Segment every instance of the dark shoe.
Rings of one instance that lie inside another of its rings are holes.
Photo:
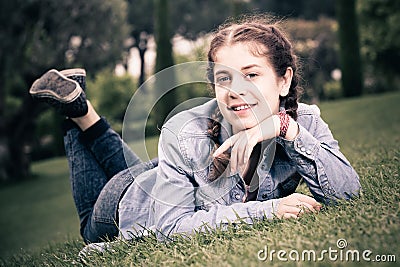
[[[56,70],[52,69],[47,72],[33,83],[33,84],[29,91],[33,98],[47,103],[56,109],[61,114],[71,118],[84,116],[88,111],[88,107],[86,101],[86,96],[79,83],[66,77]]]
[[[81,88],[85,91],[86,91],[86,72],[84,69],[80,68],[76,68],[72,69],[68,69],[62,70],[59,72],[64,75],[66,77],[73,80],[78,82]]]

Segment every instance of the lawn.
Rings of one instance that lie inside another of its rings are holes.
[[[127,243],[120,242],[113,247],[113,251],[100,255],[94,254],[86,258],[86,263],[91,266],[170,265],[219,266],[280,266],[284,264],[291,266],[333,266],[354,265],[395,266],[394,257],[400,262],[400,187],[399,183],[400,113],[400,93],[389,93],[320,104],[322,116],[329,124],[344,153],[359,174],[363,188],[362,197],[354,201],[327,208],[318,214],[307,215],[298,220],[278,220],[259,222],[252,227],[243,225],[223,231],[218,229],[211,233],[195,235],[168,243],[160,243],[152,236]],[[37,177],[35,180],[0,189],[0,205],[2,213],[0,220],[1,233],[0,252],[0,266],[60,266],[83,265],[77,253],[84,246],[78,236],[78,224],[69,190],[67,167],[64,159],[57,159],[34,164],[33,170]],[[361,261],[348,261],[356,258],[357,252]],[[310,257],[307,262],[302,260],[301,256]],[[306,191],[303,185],[298,191]],[[313,260],[313,250],[317,256]]]

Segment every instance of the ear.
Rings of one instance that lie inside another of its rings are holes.
[[[289,66],[286,70],[286,72],[282,78],[281,77],[281,81],[280,88],[281,86],[280,96],[282,96],[282,97],[286,96],[289,92],[290,87],[293,76],[293,69],[290,67]]]

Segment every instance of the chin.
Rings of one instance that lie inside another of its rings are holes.
[[[240,131],[252,128],[258,124],[257,122],[251,121],[244,121],[246,122],[240,121],[242,122],[236,122],[235,124],[231,124],[236,126],[233,128],[235,128],[239,131]]]

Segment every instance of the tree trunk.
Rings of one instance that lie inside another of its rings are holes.
[[[177,91],[169,87],[175,85],[175,75],[173,69],[169,70],[167,75],[157,75],[158,72],[174,65],[173,54],[171,40],[172,36],[169,29],[170,21],[168,4],[168,0],[155,0],[155,29],[157,49],[156,52],[156,65],[155,69],[156,77],[156,89],[158,93],[157,95],[163,97],[157,105],[156,105],[154,114],[156,126],[160,129],[163,124],[165,119],[171,111],[175,108],[177,101]]]
[[[6,182],[22,180],[30,177],[30,160],[27,148],[28,140],[32,137],[33,131],[32,119],[27,116],[26,115],[30,113],[30,109],[25,111],[25,116],[16,116],[19,118],[12,119],[5,123],[4,117],[2,116],[0,128],[0,182]],[[21,112],[20,115],[24,115]]]
[[[31,161],[30,156],[30,148],[29,144],[31,144],[35,127],[34,118],[38,113],[33,104],[29,96],[24,98],[24,102],[21,107],[13,117],[7,123],[4,128],[4,131],[1,131],[0,142],[0,167],[1,179],[4,181],[15,181],[27,179],[31,176],[30,169],[30,165]]]
[[[145,54],[147,50],[147,42],[148,42],[147,38],[141,38],[140,42],[138,46],[139,53],[140,59],[140,69],[139,84],[138,84],[139,86],[143,84],[145,80]]]
[[[340,57],[340,61],[342,73],[342,85],[344,96],[349,97],[361,95],[363,90],[362,65],[360,56],[359,39],[358,24],[356,12],[356,0],[336,0],[336,6],[337,18],[339,25],[338,34],[339,32]]]
[[[13,182],[26,179],[30,177],[30,165],[29,144],[31,143],[34,133],[35,124],[34,119],[40,111],[37,106],[34,105],[32,100],[27,91],[24,95],[23,102],[18,110],[17,110],[11,115],[5,117],[5,94],[4,90],[5,86],[5,77],[12,79],[12,66],[5,64],[8,66],[3,68],[0,77],[0,96],[1,94],[0,103],[0,182]],[[33,81],[33,77],[21,77],[26,81]]]
[[[4,123],[3,118],[0,118],[0,182],[3,182],[8,181],[12,179],[12,177],[10,174],[10,170],[12,167],[11,163],[10,154],[7,138],[6,131]]]
[[[9,161],[9,154],[6,136],[6,125],[4,112],[5,110],[5,80],[5,76],[1,71],[4,69],[0,66],[0,181],[3,181],[8,180],[7,170],[7,166]],[[1,56],[0,57],[0,65],[1,65],[5,64],[4,63]]]

